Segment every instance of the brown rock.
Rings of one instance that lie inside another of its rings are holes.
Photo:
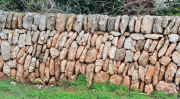
[[[169,40],[167,38],[164,44],[160,50],[159,49],[158,57],[160,57],[164,55],[166,51],[168,46],[169,46]]]
[[[142,21],[141,30],[142,33],[147,33],[148,34],[152,32],[153,25],[154,19],[154,17],[149,15],[146,15],[143,19]]]
[[[106,84],[106,81],[109,80],[110,76],[105,72],[101,71],[96,73],[95,73],[93,77],[94,82],[99,82],[103,84]]]
[[[155,89],[157,90],[155,91],[161,91],[166,93],[167,94],[175,94],[173,93],[177,94],[176,85],[173,83],[167,83],[163,81],[160,81],[157,85]]]
[[[77,50],[76,57],[76,59],[79,59],[84,49],[84,46],[79,46]]]
[[[17,64],[17,69],[16,80],[19,82],[23,82],[24,78],[23,80],[23,65],[21,64]]]
[[[23,64],[24,64],[25,59],[27,55],[27,53],[24,53],[22,57],[18,60],[18,63]]]
[[[35,71],[36,78],[39,78],[39,74],[40,76],[39,72],[39,68],[36,68]]]
[[[86,74],[87,80],[89,84],[92,84],[92,80],[94,75],[94,64],[88,64],[86,67]]]
[[[60,60],[62,60],[66,59],[68,53],[68,49],[67,48],[63,48],[60,53],[60,57],[59,55]]]
[[[10,50],[11,46],[9,42],[6,40],[2,40],[1,43],[1,53],[3,60],[10,60],[10,55],[11,57]]]
[[[162,65],[166,66],[171,62],[171,58],[170,58],[167,56],[162,56],[159,61]]]
[[[44,77],[43,81],[45,82],[49,82],[50,76],[50,71],[48,67],[45,67],[44,73]]]
[[[71,60],[74,61],[76,56],[76,52],[78,48],[77,42],[75,41],[73,42],[72,43],[70,49],[69,47],[68,56],[68,60],[71,61]]]
[[[178,85],[180,84],[180,68],[178,68],[176,74],[175,80],[175,84]]]
[[[109,37],[108,33],[105,33],[102,41],[104,43],[106,43],[109,38]]]
[[[56,22],[56,30],[59,32],[64,32],[65,31],[65,27],[67,19],[67,18],[66,14],[62,14],[58,13],[57,15]]]
[[[28,77],[28,81],[32,83],[33,83],[36,77],[35,78],[35,73],[33,72],[31,72]]]
[[[63,47],[65,44],[67,40],[67,32],[63,32],[62,35],[61,33],[57,41],[55,48],[56,48],[60,51],[62,48],[63,50]],[[71,37],[73,35],[72,33]],[[71,41],[71,43],[72,43],[72,42]],[[69,45],[68,44],[68,46],[69,46]]]
[[[49,68],[50,75],[55,75],[55,62],[53,58],[51,58]]]
[[[3,67],[3,66],[5,62],[0,54],[0,71],[2,71]]]
[[[78,15],[77,14],[76,19],[73,25],[73,30],[77,31],[79,33],[83,28],[84,15],[80,15],[82,14]]]
[[[158,52],[155,50],[152,56],[149,57],[150,63],[153,65],[157,62],[158,58]]]
[[[137,61],[139,59],[140,55],[140,53],[142,52],[138,51],[134,54],[133,59],[135,61]]]
[[[17,70],[16,69],[12,69],[11,72],[11,76],[14,80],[16,78]]]
[[[129,21],[129,16],[125,15],[124,15],[120,18],[122,19],[120,25],[120,29],[122,34],[124,34],[125,31],[128,25]]]
[[[51,77],[51,79],[49,81],[48,85],[52,85],[56,83],[56,81],[55,77]]]
[[[73,16],[69,17],[66,24],[66,29],[68,32],[72,30],[73,26],[74,23],[76,18],[74,14]]]
[[[152,80],[152,78],[154,74],[154,69],[155,67],[151,65],[149,65],[149,66],[146,73],[145,82],[146,84],[150,84]]]
[[[81,67],[80,68],[80,72],[83,76],[84,74],[85,76],[86,64],[82,63]]]
[[[137,61],[133,63],[135,64],[134,65],[137,70],[139,67],[139,65]]]
[[[91,63],[95,62],[98,51],[98,50],[94,48],[90,48],[87,53],[87,55],[85,59],[85,60],[87,63]]]
[[[158,52],[164,43],[165,39],[163,38],[162,37],[158,44],[156,48],[156,49]]]
[[[94,34],[92,37],[90,42],[92,42],[90,44],[93,48],[95,45],[95,43],[97,39],[98,35],[99,34]]]
[[[53,14],[49,14],[47,18],[47,29],[50,30],[55,30],[55,25],[56,21],[55,23],[56,19],[56,16]]]
[[[39,78],[37,78],[33,81],[36,82],[37,82],[41,85],[47,85]]]
[[[116,48],[117,50],[116,46],[111,46],[111,48],[109,50],[108,55],[110,59],[114,59],[115,58]]]
[[[55,57],[54,65],[55,75],[55,79],[58,80],[60,76],[60,61],[58,56],[56,59]]]
[[[149,58],[149,52],[147,51],[143,51],[141,55],[140,56],[138,61],[141,66],[147,66]]]
[[[143,22],[141,22],[143,18],[143,16],[140,16],[136,21],[135,28],[135,32],[138,33],[139,33],[141,29],[140,30],[141,27],[141,23]]]
[[[124,86],[129,88],[130,86],[131,80],[129,76],[125,76],[123,79],[123,84]]]
[[[45,68],[45,63],[40,63],[39,74],[40,74],[40,78],[43,80],[44,80],[44,76]]]
[[[102,42],[103,36],[104,35],[101,35],[97,37],[96,42],[96,49],[99,49]]]
[[[165,71],[165,66],[161,66],[159,76],[159,80],[160,82],[163,78]]]
[[[22,20],[25,14],[26,13],[20,13],[18,19],[18,28],[21,29],[24,27],[22,26],[23,22]]]
[[[58,54],[60,53],[56,48],[52,47],[50,49],[50,53],[52,58],[55,58],[60,55]]]
[[[115,84],[120,85],[122,83],[123,77],[122,75],[115,74],[111,76],[110,79],[110,84]]]
[[[158,41],[154,40],[149,49],[149,52],[154,52],[155,49],[158,44]]]
[[[119,66],[118,70],[118,74],[120,74],[120,76],[123,72],[125,68],[125,63],[123,63]]]
[[[100,47],[99,51],[97,55],[97,59],[101,59],[103,57],[103,53],[104,45],[106,44],[102,43],[100,46]],[[78,52],[78,51],[77,50],[77,52]]]
[[[102,70],[102,67],[104,62],[101,58],[100,60],[96,60],[95,63],[95,72],[98,72]]]
[[[13,59],[11,63],[11,67],[12,69],[16,69],[17,67],[17,59]],[[3,63],[4,63],[4,62],[3,61]]]
[[[149,85],[145,85],[145,93],[150,94],[152,94],[154,91],[153,85],[151,84],[147,84]]]
[[[125,60],[126,64],[128,62],[132,62],[133,60],[134,53],[132,51],[128,50],[126,52]]]
[[[42,45],[37,45],[37,46],[36,50],[37,48],[36,52],[36,56],[35,54],[36,58],[40,58],[39,57],[41,53],[42,47]]]
[[[145,83],[143,82],[141,82],[140,87],[140,92],[142,93],[143,92]]]
[[[78,75],[80,71],[81,65],[82,65],[80,61],[78,60],[75,65],[75,74]]]
[[[84,31],[87,32],[88,28],[87,23],[88,25],[88,16],[85,16],[84,19]]]
[[[107,58],[104,62],[103,66],[103,70],[106,71],[108,70],[109,66],[109,58]]]
[[[124,78],[127,74],[129,66],[129,63],[127,63],[125,68],[123,72],[123,76]]]
[[[165,54],[167,56],[171,54],[172,54],[172,53],[176,47],[177,43],[171,43],[168,48]]]
[[[175,74],[177,70],[177,65],[175,63],[171,62],[166,69],[165,74],[165,81],[167,82],[171,82],[172,81]]]
[[[158,62],[156,62],[154,70],[153,81],[153,86],[156,86],[159,81],[159,78],[158,80],[159,76],[160,68],[160,63]]]
[[[28,70],[31,62],[32,56],[31,55],[27,55],[24,65],[24,70]]]
[[[82,53],[79,59],[81,61],[79,62],[84,62],[85,60],[88,49],[86,48],[85,48]],[[94,47],[94,49],[95,49],[95,48]]]
[[[60,68],[62,73],[64,73],[66,68],[67,62],[67,60],[62,60],[61,63],[61,67]]]
[[[69,48],[69,47],[71,44],[75,39],[77,35],[76,31],[67,41],[64,46],[65,48]]]
[[[118,48],[122,48],[124,44],[125,40],[126,39],[124,35],[122,35],[119,39],[117,46]]]
[[[130,63],[128,69],[128,76],[131,76],[134,71],[137,71],[135,70],[134,69],[134,64],[132,63]]]
[[[136,50],[139,51],[143,50],[145,42],[145,40],[138,40],[137,44],[135,46]]]
[[[178,51],[174,51],[172,55],[172,59],[179,67],[180,65],[180,53]]]

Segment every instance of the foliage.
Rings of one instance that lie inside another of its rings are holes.
[[[0,9],[3,10],[13,11],[20,12],[46,12],[50,13],[54,12],[63,13],[88,14],[102,14],[115,15],[119,15],[123,14],[123,10],[124,0],[3,0],[1,1],[0,2]]]
[[[121,85],[112,84],[111,86],[109,83],[109,81],[107,81],[106,85],[98,83],[94,83],[93,85],[88,85],[85,75],[79,75],[78,74],[77,79],[75,82],[71,82],[67,80],[64,82],[68,82],[70,84],[66,87],[60,86],[61,87],[54,86],[50,86],[47,88],[44,87],[40,89],[36,89],[36,86],[24,85],[16,84],[18,85],[13,86],[8,83],[11,81],[12,81],[12,79],[8,81],[0,81],[0,99],[11,99],[18,98],[16,99],[22,98],[29,99],[27,98],[40,99],[38,98],[44,99],[57,98],[57,99],[61,98],[66,99],[103,99],[107,98],[108,99],[147,99],[155,98],[158,99],[162,98],[169,99],[174,99],[178,97],[174,96],[169,96],[162,92],[154,92],[153,95],[155,96],[145,95],[139,94],[139,90],[132,92],[129,91],[128,88],[124,87],[121,83]]]

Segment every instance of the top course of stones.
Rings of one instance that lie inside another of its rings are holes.
[[[97,14],[91,15],[86,15],[78,14],[80,15],[70,14],[63,14],[57,13],[59,14],[50,13],[46,14],[34,13],[26,12],[28,13],[21,13],[9,12],[1,11],[0,14],[0,29],[25,29],[29,31],[34,31],[41,30],[39,31],[51,30],[55,30],[59,32],[60,33],[66,31],[68,32],[73,30],[79,33],[83,30],[86,32],[96,33],[103,34],[106,32],[110,33],[115,36],[119,36],[125,33],[126,32],[131,32],[151,34],[157,34],[155,35],[145,35],[145,37],[150,38],[159,39],[157,38],[164,36],[162,35],[176,34],[180,34],[180,27],[179,29],[180,21],[180,17],[176,17],[166,16],[167,17],[161,16],[152,16],[148,15],[144,16],[133,16],[131,17],[126,15],[114,17],[110,17],[106,15],[101,15]]]

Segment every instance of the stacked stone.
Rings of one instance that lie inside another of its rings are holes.
[[[179,41],[180,27],[180,17],[172,17],[148,16],[136,16],[130,17],[126,15],[114,17],[110,17],[106,15],[85,15],[63,14],[56,14],[22,13],[8,12],[0,11],[0,30],[1,28],[0,37],[1,54],[0,57],[0,71],[2,71],[8,76],[14,77],[17,81],[22,82],[27,78],[30,83],[39,82],[44,85],[48,84],[50,85],[55,83],[60,84],[61,81],[66,80],[74,81],[79,73],[86,76],[89,83],[99,82],[105,84],[107,80],[110,80],[110,84],[122,84],[127,87],[132,91],[134,89],[139,89],[143,92],[150,94],[155,90],[159,91],[163,91],[167,94],[177,93],[179,89],[180,79],[180,60],[180,45]]]

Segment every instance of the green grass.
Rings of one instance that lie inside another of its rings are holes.
[[[173,96],[169,96],[162,92],[154,92],[154,95],[146,95],[139,94],[139,90],[134,91],[136,92],[131,92],[125,87],[121,84],[122,85],[115,85],[117,84],[111,85],[109,85],[109,81],[108,80],[106,85],[105,85],[98,83],[94,83],[93,85],[89,86],[88,86],[85,75],[80,75],[78,76],[77,77],[78,81],[77,79],[75,82],[66,81],[68,80],[61,82],[63,83],[59,86],[49,86],[49,88],[44,88],[38,89],[37,90],[35,85],[27,85],[26,82],[13,86],[9,84],[12,81],[16,81],[13,79],[8,80],[10,81],[0,81],[0,99],[23,99],[21,98],[27,99],[31,98],[32,99],[150,99],[154,98],[159,99],[175,99],[178,97],[174,95]]]

